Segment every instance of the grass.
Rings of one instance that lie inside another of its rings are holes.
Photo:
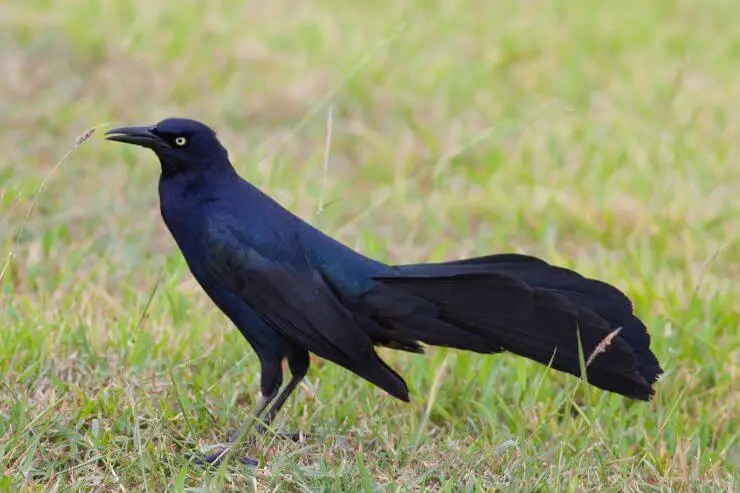
[[[29,0],[0,5],[0,251],[15,254],[0,283],[0,490],[182,491],[193,488],[274,491],[523,491],[733,491],[740,471],[740,264],[737,238],[740,227],[740,84],[738,4],[727,0],[627,2],[476,0],[342,2],[335,0],[252,2]],[[249,450],[262,464],[250,469],[233,460],[218,470],[203,471],[186,458],[239,424],[254,403],[259,381],[257,360],[245,342],[198,289],[158,216],[156,188],[159,167],[151,154],[103,142],[98,133],[74,151],[49,178],[32,214],[25,220],[41,182],[86,129],[109,122],[123,125],[149,122],[172,115],[194,116],[215,126],[242,174],[301,216],[367,254],[391,262],[431,261],[499,251],[527,252],[615,283],[629,294],[653,333],[653,346],[666,370],[653,403],[636,403],[580,385],[579,381],[510,355],[491,357],[434,349],[425,357],[381,351],[406,378],[413,393],[412,404],[400,403],[334,365],[315,360],[310,375],[281,415],[280,428],[308,430],[315,435],[299,445],[269,438]]]

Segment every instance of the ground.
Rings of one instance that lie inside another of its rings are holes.
[[[37,490],[180,491],[190,488],[278,491],[544,491],[733,491],[740,469],[740,270],[739,259],[740,191],[740,4],[731,1],[449,0],[253,2],[27,0],[0,5],[0,265],[5,265],[0,286],[0,488]],[[187,459],[237,425],[254,403],[259,381],[258,362],[246,343],[196,286],[159,216],[156,187],[159,166],[151,153],[103,141],[104,128],[152,122],[168,116],[193,116],[215,127],[241,173],[297,214],[368,255],[394,263],[430,261],[506,251],[533,254],[611,282],[629,294],[652,333],[654,349],[666,371],[652,403],[631,402],[512,355],[487,356],[433,349],[424,356],[381,352],[408,381],[413,401],[405,405],[338,367],[315,359],[307,379],[283,412],[277,427],[314,434],[301,444],[267,438],[247,451],[261,462],[255,469],[231,460],[220,469],[205,471]],[[99,131],[74,149],[76,139],[92,127]]]

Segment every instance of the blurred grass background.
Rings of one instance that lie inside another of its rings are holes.
[[[7,0],[0,4],[0,235],[3,260],[14,256],[0,283],[0,486],[5,490],[181,491],[192,488],[274,491],[589,491],[733,491],[740,469],[740,269],[737,244],[740,205],[740,4],[726,0],[590,2],[585,0],[377,0],[372,3],[307,0],[300,2],[177,1]],[[614,283],[628,293],[653,333],[653,346],[666,370],[653,403],[636,403],[579,385],[578,381],[508,354],[491,357],[434,349],[425,357],[381,351],[413,389],[413,403],[403,405],[340,368],[316,360],[308,378],[281,416],[280,427],[314,433],[299,445],[266,438],[248,450],[263,462],[256,470],[233,461],[217,472],[201,470],[186,458],[239,424],[255,401],[259,377],[255,355],[194,283],[159,217],[156,189],[159,167],[152,154],[105,143],[98,134],[75,150],[48,181],[29,220],[25,220],[40,184],[81,133],[91,127],[148,123],[170,116],[193,116],[215,127],[241,173],[302,217],[367,254],[392,263],[429,261],[504,251],[528,252]]]

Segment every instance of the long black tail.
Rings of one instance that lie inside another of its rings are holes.
[[[458,348],[483,353],[509,351],[577,376],[581,374],[578,342],[580,337],[584,358],[590,359],[587,369],[588,382],[598,387],[633,399],[648,400],[654,394],[653,385],[663,371],[650,348],[650,337],[644,324],[634,315],[630,300],[616,288],[600,281],[588,279],[570,270],[552,266],[537,258],[520,255],[504,254],[443,263],[396,266],[396,274],[376,278],[380,285],[373,295],[377,304],[383,307],[376,343],[407,350],[416,350],[419,343]]]

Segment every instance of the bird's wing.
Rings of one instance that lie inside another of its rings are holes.
[[[258,312],[266,323],[288,340],[321,357],[335,362],[384,389],[400,399],[408,400],[408,390],[402,379],[378,357],[374,350],[372,340],[352,314],[333,293],[320,272],[307,266],[298,267],[270,258],[245,243],[228,225],[215,223],[209,227],[206,240],[208,248],[207,268],[210,274],[218,281],[236,293]]]

